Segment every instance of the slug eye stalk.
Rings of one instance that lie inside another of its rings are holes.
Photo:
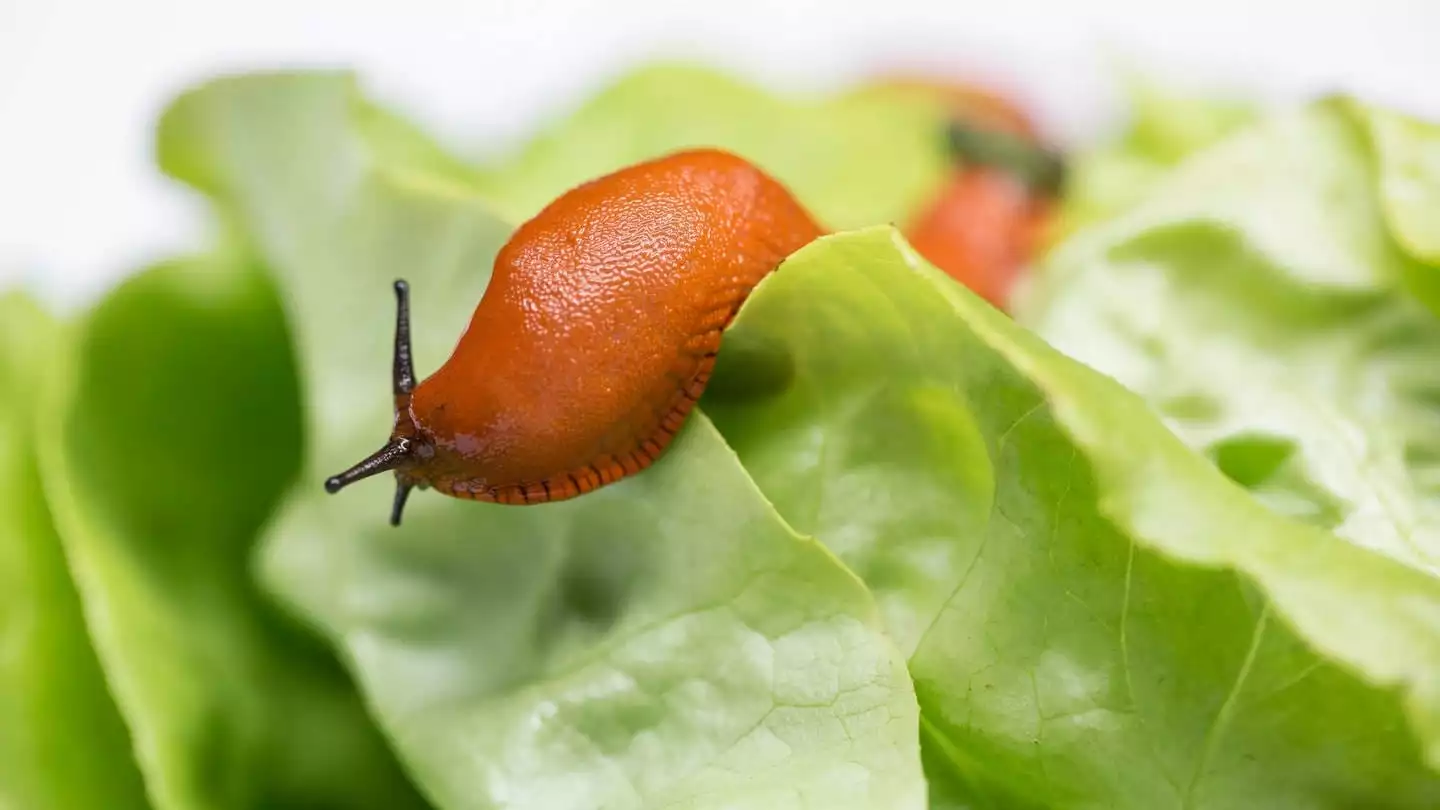
[[[408,399],[415,386],[410,328],[409,286],[401,279],[394,282],[397,307],[392,372],[392,385],[397,415],[408,405]],[[396,470],[413,454],[414,442],[410,437],[394,437],[377,451],[345,471],[327,479],[324,485],[327,493],[335,494],[354,482],[388,471]],[[397,476],[397,486],[389,522],[396,527],[400,524],[405,504],[413,485]]]

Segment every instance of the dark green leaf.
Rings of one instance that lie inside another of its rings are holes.
[[[86,630],[80,604],[42,492],[35,451],[35,414],[47,374],[61,348],[61,330],[39,306],[18,293],[0,294],[0,505],[0,639],[0,807],[76,810],[141,810],[146,804],[142,783],[132,755],[130,738],[111,699]]]
[[[136,744],[139,762],[153,805],[160,810],[291,808],[355,810],[422,806],[398,771],[337,662],[266,600],[252,582],[249,558],[257,534],[297,469],[302,441],[295,376],[284,323],[273,289],[259,271],[231,259],[219,258],[171,262],[143,272],[106,298],[79,328],[72,360],[59,379],[42,428],[46,489],[85,604],[99,658]]]

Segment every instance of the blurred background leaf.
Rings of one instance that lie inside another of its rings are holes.
[[[1056,241],[1088,225],[1109,219],[1141,201],[1173,168],[1190,156],[1255,121],[1261,113],[1256,105],[1241,99],[1213,93],[1204,94],[1158,83],[1144,76],[1126,75],[1127,119],[1114,139],[1075,150],[1070,156],[1068,182],[1065,189],[1060,220],[1054,228]]]
[[[385,523],[393,483],[387,476],[355,485],[340,498],[324,494],[319,482],[382,443],[392,422],[387,394],[394,307],[389,281],[404,275],[414,290],[414,339],[422,374],[447,354],[484,290],[492,257],[510,229],[437,160],[395,162],[415,152],[368,140],[398,130],[364,126],[354,117],[356,90],[344,77],[294,74],[216,82],[186,95],[167,113],[161,132],[161,164],[203,190],[272,264],[285,295],[306,384],[308,471],[267,538],[263,562],[267,582],[330,636],[352,665],[387,732],[421,784],[445,808],[598,806],[695,808],[800,804],[839,808],[920,807],[924,801],[913,690],[863,586],[817,543],[796,537],[765,502],[703,416],[697,416],[654,471],[572,501],[520,510],[421,494],[413,497],[400,530]]]
[[[1367,126],[1376,153],[1380,201],[1395,239],[1418,259],[1432,265],[1440,265],[1440,125],[1402,114],[1394,110],[1365,105],[1356,100],[1348,109]],[[1432,299],[1432,306],[1440,306]]]
[[[239,256],[219,255],[163,263],[134,276],[101,302],[79,326],[74,349],[49,397],[41,431],[46,489],[79,589],[99,657],[134,741],[149,796],[157,810],[404,808],[423,806],[399,772],[342,670],[328,653],[271,604],[254,584],[249,557],[259,531],[298,468],[302,443],[298,394],[287,330],[273,288],[262,272]]]
[[[1440,800],[1440,778],[1425,765],[1440,753],[1435,672],[1440,671],[1440,584],[1432,577],[1328,534],[1270,514],[1177,441],[1132,394],[1053,350],[919,259],[886,227],[828,237],[798,252],[753,295],[734,326],[713,388],[702,403],[772,502],[793,525],[824,540],[870,585],[908,662],[920,704],[927,773],[947,797],[958,782],[974,806],[1067,808],[1430,807]],[[790,368],[788,385],[762,388],[750,383],[752,365]]]
[[[939,190],[950,166],[945,136],[946,112],[940,100],[898,90],[868,88],[826,97],[786,98],[718,71],[682,63],[663,63],[639,68],[602,89],[567,116],[552,123],[526,146],[491,172],[482,185],[486,197],[513,223],[528,219],[559,194],[580,183],[641,160],[692,146],[720,146],[748,159],[788,186],[827,228],[840,229],[908,219]]]
[[[35,448],[35,416],[41,405],[46,380],[64,346],[63,329],[37,303],[17,292],[0,293],[0,505],[0,639],[0,807],[78,810],[139,810],[148,806],[129,737],[114,704],[91,646],[74,585],[42,491]]]

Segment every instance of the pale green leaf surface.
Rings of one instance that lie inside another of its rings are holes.
[[[272,287],[259,272],[241,262],[220,257],[170,262],[142,272],[120,286],[78,325],[70,358],[60,366],[39,431],[46,489],[75,578],[96,650],[128,728],[151,801],[158,810],[366,810],[423,807],[400,773],[344,672],[323,647],[283,616],[255,585],[248,560],[260,528],[297,470],[301,445],[296,384],[284,321]]]
[[[1440,125],[1410,117],[1394,111],[1356,104],[1352,110],[1368,124],[1379,162],[1379,186],[1381,203],[1396,239],[1418,258],[1432,264],[1440,264]]]
[[[1075,150],[1069,157],[1069,178],[1062,201],[1060,230],[1068,234],[1086,225],[1104,221],[1141,201],[1174,167],[1195,152],[1226,137],[1254,120],[1256,112],[1250,105],[1236,99],[1185,92],[1155,84],[1144,77],[1128,76],[1125,83],[1129,119],[1120,137],[1097,147]]]
[[[1433,576],[1440,576],[1440,422],[1434,410],[1440,383],[1434,358],[1440,350],[1440,324],[1406,289],[1424,270],[1392,241],[1376,198],[1375,177],[1364,135],[1339,104],[1327,102],[1277,116],[1189,160],[1140,207],[1061,246],[1020,317],[1063,351],[1105,372],[1146,397],[1177,433],[1277,510],[1331,529],[1355,543],[1387,554]]]
[[[1219,141],[1255,120],[1258,112],[1253,105],[1243,100],[1211,93],[1204,94],[1161,85],[1143,76],[1131,73],[1126,81],[1130,126],[1121,143],[1131,152],[1167,166],[1174,166],[1198,151]]]
[[[408,120],[390,109],[356,92],[352,99],[351,119],[361,138],[369,147],[375,162],[393,171],[399,170],[441,178],[471,190],[477,190],[484,181],[484,175],[480,168],[457,157]]]
[[[1440,780],[1421,760],[1440,761],[1440,583],[1406,565],[1267,511],[1174,437],[1133,394],[1049,347],[918,259],[889,228],[829,236],[802,250],[756,291],[734,326],[705,406],[765,492],[792,524],[823,539],[868,582],[909,662],[921,708],[927,769],[933,786],[960,780],[975,807],[1124,808],[1275,808],[1430,807],[1440,800]]]
[[[61,329],[38,305],[19,293],[0,293],[0,680],[0,809],[59,808],[66,810],[139,810],[147,805],[127,732],[111,699],[85,627],[75,589],[41,487],[36,457],[34,415]]]
[[[388,380],[393,309],[389,281],[404,275],[414,290],[414,348],[422,374],[446,357],[486,284],[493,255],[509,230],[458,185],[432,172],[393,173],[380,150],[360,144],[335,100],[316,101],[312,93],[349,95],[351,87],[311,75],[215,83],[189,95],[168,113],[161,144],[181,144],[167,167],[210,192],[277,269],[293,324],[308,402],[307,474],[269,535],[262,566],[268,583],[333,638],[352,664],[382,724],[419,783],[443,808],[712,808],[747,807],[910,808],[924,805],[914,692],[863,586],[818,543],[795,535],[767,504],[703,414],[696,414],[663,460],[651,470],[578,500],[521,509],[457,501],[424,491],[413,496],[402,529],[386,525],[392,483],[381,477],[328,497],[319,483],[381,443],[391,423]]]
[[[512,160],[496,168],[485,181],[485,193],[512,222],[527,220],[555,197],[577,184],[639,161],[684,148],[713,146],[733,151],[778,177],[826,227],[840,229],[908,219],[949,177],[942,111],[932,104],[899,94],[860,92],[821,97],[784,97],[719,72],[685,65],[663,64],[644,67],[613,82],[528,144]]]

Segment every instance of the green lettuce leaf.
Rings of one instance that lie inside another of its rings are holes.
[[[303,437],[297,419],[298,397],[286,330],[274,291],[262,274],[242,261],[219,257],[165,263],[141,273],[114,291],[79,326],[70,358],[59,368],[40,429],[45,484],[99,657],[132,738],[150,798],[157,810],[231,810],[237,808],[322,808],[352,810],[422,807],[368,719],[356,692],[333,657],[271,604],[255,587],[248,559],[258,531],[297,469]]]
[[[1256,120],[1257,111],[1251,104],[1239,99],[1180,91],[1137,76],[1127,76],[1125,84],[1129,120],[1118,137],[1097,147],[1076,150],[1070,157],[1069,175],[1056,234],[1069,234],[1087,225],[1110,219],[1141,200],[1188,156],[1222,139]]]
[[[1392,110],[1371,107],[1356,103],[1349,110],[1361,118],[1368,127],[1379,160],[1379,184],[1381,204],[1395,238],[1415,257],[1431,264],[1440,264],[1440,125],[1410,117]]]
[[[1139,208],[1058,248],[1022,318],[1061,349],[1107,373],[1150,400],[1175,431],[1275,509],[1331,529],[1358,545],[1379,551],[1433,576],[1440,576],[1440,422],[1433,406],[1440,394],[1440,323],[1409,291],[1410,281],[1434,272],[1400,249],[1386,228],[1369,143],[1343,104],[1335,100],[1280,114],[1189,160]]]
[[[731,150],[777,176],[828,228],[843,229],[906,219],[935,194],[949,176],[943,111],[933,103],[901,94],[863,90],[827,97],[782,97],[728,75],[695,66],[664,64],[644,67],[617,80],[524,147],[513,159],[494,169],[481,186],[498,211],[513,222],[522,222],[569,188],[629,164],[687,147],[714,146]]]
[[[112,701],[85,628],[80,606],[41,488],[34,443],[37,402],[61,330],[39,306],[19,293],[0,294],[0,505],[0,638],[0,807],[81,810],[138,810],[147,806],[126,730]]]
[[[830,236],[800,251],[756,291],[733,327],[705,407],[761,487],[791,524],[824,540],[870,585],[908,662],[920,704],[928,774],[934,787],[959,782],[976,807],[1266,808],[1433,807],[1440,797],[1440,742],[1440,582],[1427,573],[1264,508],[1166,430],[1144,403],[1111,380],[1063,356],[919,259],[889,228]]]
[[[916,703],[908,677],[864,586],[819,543],[798,536],[774,513],[704,415],[696,415],[652,474],[637,476],[581,499],[525,509],[470,503],[422,493],[412,499],[402,529],[386,525],[391,485],[384,478],[355,485],[339,497],[324,495],[320,481],[382,442],[390,424],[388,378],[392,310],[389,280],[404,275],[413,284],[415,353],[423,369],[444,359],[483,291],[493,255],[510,230],[455,179],[411,166],[401,172],[352,117],[355,87],[343,77],[301,74],[220,81],[188,94],[168,112],[161,126],[161,163],[180,178],[212,194],[220,209],[275,267],[293,327],[307,403],[306,473],[267,537],[262,563],[266,581],[342,649],[403,760],[439,806],[450,808],[814,806],[832,808],[923,807]]]

